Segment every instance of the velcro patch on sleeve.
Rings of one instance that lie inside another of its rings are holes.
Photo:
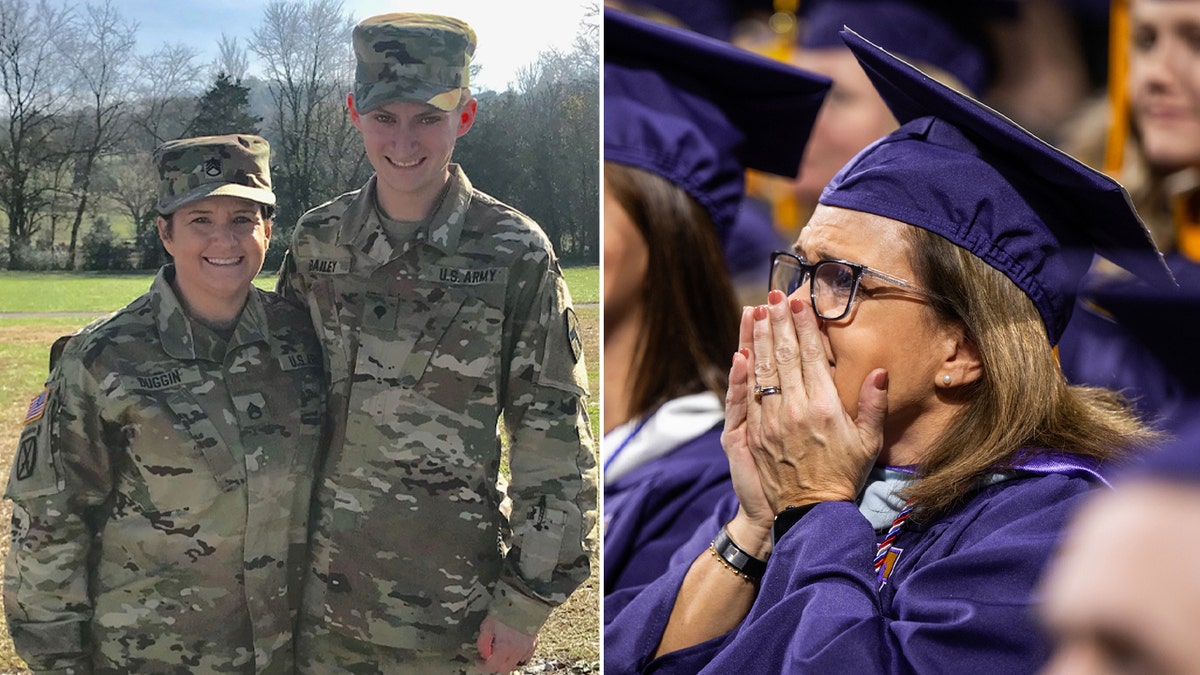
[[[46,389],[32,400],[18,442],[7,488],[7,496],[11,498],[44,496],[59,493],[63,488],[62,479],[51,448],[53,413],[48,411],[53,403],[50,389]]]
[[[25,426],[39,420],[43,417],[50,393],[49,388],[46,388],[31,400],[24,422]]]

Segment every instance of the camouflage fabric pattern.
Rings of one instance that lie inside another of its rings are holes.
[[[211,196],[225,195],[243,198],[266,205],[274,205],[276,201],[272,188],[270,172],[270,150],[268,142],[259,136],[239,134],[234,135],[198,137],[165,142],[154,152],[154,161],[160,177],[156,209],[160,215],[170,214],[185,204]]]
[[[423,102],[445,111],[456,110],[469,84],[469,69],[476,43],[475,33],[465,22],[446,16],[410,13],[395,13],[366,18],[354,28],[352,39],[357,62],[354,98],[356,109],[362,113],[393,102]]]
[[[531,219],[473,188],[459,167],[451,164],[451,180],[434,211],[409,241],[389,242],[375,205],[375,182],[308,212],[300,221],[278,282],[281,294],[307,303],[323,347],[331,384],[331,446],[318,497],[312,548],[312,571],[303,605],[317,610],[300,618],[375,644],[422,653],[451,653],[473,643],[487,613],[519,630],[535,634],[552,610],[588,577],[596,503],[595,461],[585,405],[586,371],[568,291],[548,240]],[[498,486],[501,446],[497,424],[502,411],[511,454],[511,484]]]
[[[161,271],[148,294],[72,339],[50,373],[45,414],[25,426],[5,496],[13,500],[12,544],[5,568],[4,605],[16,650],[36,672],[71,667],[77,672],[291,673],[293,668],[292,637],[305,555],[306,525],[312,478],[321,436],[325,383],[320,366],[320,349],[306,314],[277,296],[254,289],[228,343],[186,317],[168,282],[172,268]]]
[[[375,645],[326,627],[319,622],[309,621],[303,624],[297,640],[297,673],[304,675],[389,675],[400,673],[407,675],[484,675],[485,671],[474,655],[476,651],[474,644],[465,644],[454,654],[420,652]],[[307,615],[314,616],[312,608],[305,608]],[[318,606],[316,616],[321,614]]]

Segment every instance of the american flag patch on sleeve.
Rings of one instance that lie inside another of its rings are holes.
[[[49,388],[45,389],[31,400],[25,420],[23,424],[28,424],[41,418],[44,413],[49,394]]]

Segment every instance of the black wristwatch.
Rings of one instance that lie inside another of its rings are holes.
[[[778,542],[794,525],[820,502],[816,502],[800,506],[788,506],[782,511],[775,516],[772,528],[772,549],[774,549]]]

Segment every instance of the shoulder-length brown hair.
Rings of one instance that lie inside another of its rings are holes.
[[[915,227],[906,229],[914,271],[925,287],[946,299],[932,306],[942,320],[960,322],[979,351],[984,376],[954,393],[965,401],[965,408],[935,444],[920,467],[921,478],[908,494],[927,521],[953,508],[976,487],[983,476],[1012,465],[1021,450],[1055,450],[1104,461],[1118,459],[1158,437],[1140,422],[1119,393],[1106,389],[1068,384],[1059,368],[1042,321],[1031,300],[1006,276],[963,248],[927,230]]]
[[[639,416],[650,412],[670,399],[707,390],[724,399],[732,355],[737,348],[738,309],[717,233],[708,212],[676,185],[655,174],[619,164],[605,163],[604,176],[607,191],[621,204],[647,242],[649,254],[645,289],[646,323],[633,366],[635,377],[630,411]]]

